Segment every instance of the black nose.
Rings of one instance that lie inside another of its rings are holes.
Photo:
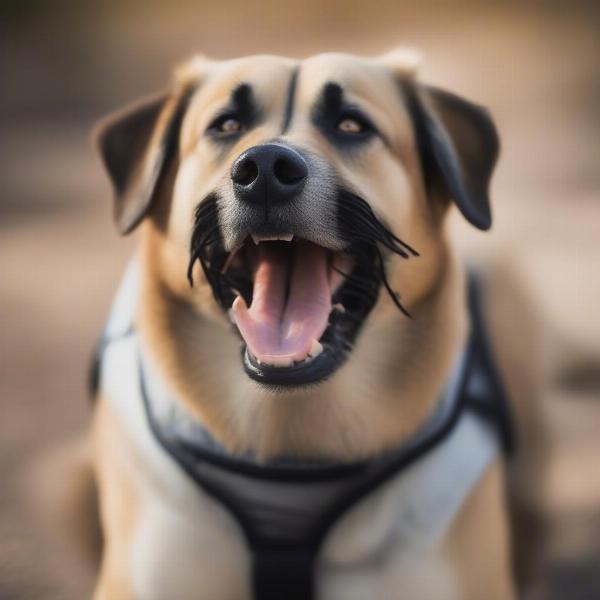
[[[231,178],[239,199],[250,204],[271,205],[282,204],[291,200],[301,192],[305,184],[308,173],[308,168],[305,160],[299,153],[291,148],[276,144],[263,144],[248,149],[237,158],[231,169]]]

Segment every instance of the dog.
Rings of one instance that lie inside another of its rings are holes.
[[[99,347],[93,432],[94,459],[104,543],[94,600],[295,599],[514,599],[503,451],[510,446],[509,416],[477,303],[477,287],[456,257],[446,231],[447,216],[453,206],[478,230],[492,225],[488,190],[499,151],[498,133],[487,110],[462,98],[419,81],[413,54],[399,51],[376,58],[324,53],[301,61],[267,55],[220,62],[197,56],[177,69],[170,89],[110,116],[96,127],[97,146],[115,191],[114,218],[121,235],[139,228],[139,247],[124,279]]]

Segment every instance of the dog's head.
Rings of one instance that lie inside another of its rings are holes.
[[[172,90],[142,102],[104,121],[98,129],[98,145],[115,190],[115,220],[121,233],[131,232],[144,218],[161,237],[170,260],[164,261],[162,277],[175,293],[207,317],[233,323],[242,340],[242,364],[248,376],[267,385],[294,386],[326,380],[344,363],[367,320],[376,312],[383,318],[418,318],[419,305],[436,284],[445,250],[441,226],[448,207],[453,201],[468,221],[483,230],[492,224],[487,189],[498,152],[498,138],[487,111],[449,93],[421,84],[415,79],[413,65],[397,54],[374,59],[329,54],[298,61],[266,56],[223,62],[195,59],[179,70]]]

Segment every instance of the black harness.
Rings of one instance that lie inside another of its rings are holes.
[[[316,560],[325,537],[342,516],[360,500],[406,468],[414,464],[448,438],[466,414],[475,414],[494,430],[505,451],[511,453],[514,443],[510,416],[503,388],[493,363],[481,316],[477,283],[472,277],[469,286],[469,300],[471,331],[468,342],[442,400],[429,420],[403,445],[368,461],[348,464],[283,460],[260,463],[251,457],[230,455],[178,402],[172,400],[140,347],[139,354],[139,385],[149,426],[155,438],[185,472],[206,492],[227,508],[243,530],[252,558],[252,587],[254,600],[309,600],[315,596],[314,575]],[[104,350],[115,338],[111,336],[101,341],[94,380],[97,387],[100,360]],[[136,335],[130,328],[124,335]]]

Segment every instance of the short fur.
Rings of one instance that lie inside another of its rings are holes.
[[[369,457],[402,443],[432,412],[467,333],[465,276],[444,230],[451,201],[476,226],[486,230],[492,222],[487,190],[498,151],[498,138],[486,111],[457,97],[418,82],[412,62],[398,53],[374,59],[326,53],[301,61],[263,55],[218,63],[199,56],[178,70],[170,91],[105,120],[96,134],[103,159],[114,185],[117,229],[126,234],[139,224],[142,291],[136,326],[152,358],[181,402],[231,452],[247,452],[265,460],[279,455],[346,461]],[[315,187],[304,191],[307,209],[316,223],[308,235],[333,247],[340,239],[329,227],[334,191],[339,184],[361,197],[388,228],[418,252],[420,256],[386,258],[385,275],[391,294],[381,293],[344,365],[320,385],[280,392],[253,383],[241,368],[238,341],[198,262],[192,262],[193,288],[187,278],[195,213],[200,201],[216,193],[224,199],[219,221],[226,247],[232,248],[239,218],[228,180],[232,163],[244,150],[270,140],[303,149],[319,177]],[[109,399],[101,394],[95,407],[95,468],[99,485],[105,545],[95,600],[170,598],[248,598],[248,557],[238,530],[224,509],[200,493],[165,456],[132,433]],[[322,572],[320,588],[324,598],[448,598],[506,600],[514,598],[502,466],[497,461],[479,482],[435,556],[394,556],[375,573],[347,572],[341,566],[359,561],[385,531],[385,512],[381,512],[383,531],[369,523],[382,506],[387,488],[379,490],[350,513],[324,550],[323,563],[338,566]],[[381,134],[357,150],[347,151],[323,135],[310,118],[325,86],[333,82],[343,90],[344,98],[363,107]],[[228,145],[217,146],[204,132],[239,84],[248,84],[261,114],[249,131]],[[398,292],[410,319],[399,310],[392,292]]]

